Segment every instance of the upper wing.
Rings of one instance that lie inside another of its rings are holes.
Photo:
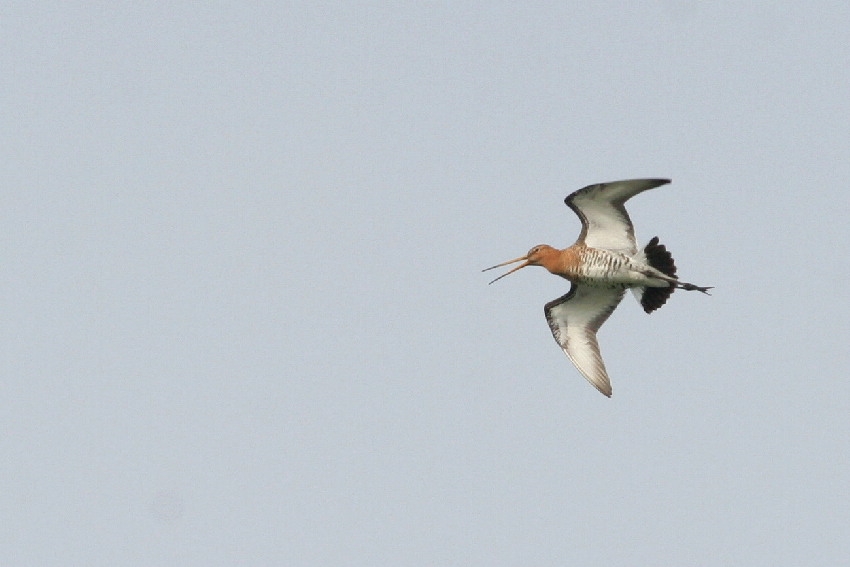
[[[573,284],[569,292],[565,295],[546,304],[544,310],[546,318],[555,339],[576,367],[590,383],[606,396],[610,397],[613,391],[599,349],[596,337],[597,330],[608,318],[623,298],[626,289],[592,287],[580,284]]]
[[[574,192],[565,198],[565,202],[581,219],[582,229],[579,241],[590,247],[611,250],[631,255],[637,251],[632,223],[623,205],[628,199],[642,192],[671,182],[667,179],[634,179],[591,185]]]

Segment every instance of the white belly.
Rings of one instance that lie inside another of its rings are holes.
[[[587,248],[582,256],[582,261],[577,274],[578,281],[587,285],[603,287],[666,287],[670,285],[666,280],[651,276],[655,273],[660,274],[657,270],[620,253],[601,249]]]

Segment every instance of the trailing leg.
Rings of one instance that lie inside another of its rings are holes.
[[[682,282],[677,282],[675,287],[689,291],[699,291],[707,295],[712,295],[708,291],[709,289],[713,289],[713,286],[698,286],[694,284]]]

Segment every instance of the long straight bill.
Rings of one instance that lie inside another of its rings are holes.
[[[486,269],[482,270],[482,272],[494,269],[500,267],[512,264],[518,262],[524,261],[524,263],[514,268],[502,275],[489,282],[488,286],[489,285],[503,278],[508,275],[517,271],[529,265],[527,260],[527,256],[523,256],[515,259],[492,266]]]

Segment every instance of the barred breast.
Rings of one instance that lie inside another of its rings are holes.
[[[613,278],[621,271],[627,261],[626,257],[621,254],[611,251],[592,248],[585,248],[581,251],[580,258],[580,263],[578,267],[577,274],[580,279],[597,280],[609,280]]]

